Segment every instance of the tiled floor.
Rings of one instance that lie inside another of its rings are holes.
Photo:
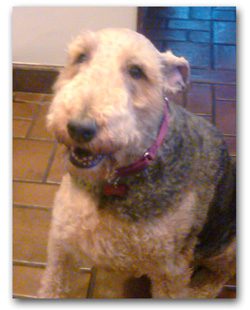
[[[14,260],[13,275],[13,295],[16,297],[21,297],[25,298],[30,297],[35,298],[41,276],[43,272],[46,261],[46,249],[51,212],[54,194],[58,188],[63,171],[63,165],[62,150],[47,132],[45,128],[45,117],[49,102],[51,98],[50,95],[26,93],[14,93],[13,114],[13,151],[13,201],[14,205],[13,212],[13,256]],[[81,271],[77,280],[78,287],[76,293],[76,297],[91,297],[95,272],[89,268]],[[228,284],[233,285],[225,289],[221,295],[222,298],[231,298],[235,297],[235,279]]]
[[[13,211],[13,257],[14,261],[13,276],[13,295],[16,297],[35,297],[46,262],[46,250],[49,226],[51,215],[51,208],[55,192],[58,188],[63,171],[63,161],[61,149],[46,130],[45,125],[45,117],[50,99],[50,95],[26,93],[14,93],[13,114],[13,199],[14,206]],[[81,271],[77,280],[78,286],[76,297],[84,297],[91,295],[89,284],[92,274],[90,268],[86,270]]]

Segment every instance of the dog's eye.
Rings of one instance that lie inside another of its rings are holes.
[[[87,54],[83,53],[81,53],[76,59],[75,63],[82,63],[88,60],[88,58]]]
[[[145,77],[144,71],[139,66],[135,65],[133,66],[131,66],[128,71],[130,75],[133,79],[141,79]]]

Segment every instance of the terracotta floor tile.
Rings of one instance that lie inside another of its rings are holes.
[[[62,145],[58,145],[57,148],[55,156],[47,179],[47,182],[60,182],[62,178],[62,177],[65,173],[64,164],[64,155],[63,157],[64,152],[64,148]]]
[[[37,292],[40,286],[40,282],[44,269],[40,268],[29,267],[23,266],[14,266],[13,269],[13,294],[17,294],[33,296],[33,297],[37,296]]]
[[[39,104],[28,102],[14,102],[13,105],[13,118],[18,117],[32,119],[35,114],[38,110],[39,106]]]
[[[42,105],[41,105],[38,116],[32,129],[29,135],[30,138],[34,138],[45,139],[54,140],[54,138],[52,134],[48,132],[47,128],[46,127],[46,117],[49,105],[48,104],[44,104]]]
[[[40,283],[44,269],[40,268],[36,268],[27,266],[19,266],[17,265],[13,267],[13,294],[17,294],[26,295],[34,297],[37,297],[37,293],[40,287]],[[76,276],[75,283],[74,292],[72,295],[76,298],[86,298],[88,286],[89,286],[90,274],[88,273],[83,273],[79,272]]]
[[[53,94],[44,94],[42,98],[42,102],[51,102],[54,96]]]
[[[51,142],[39,141],[18,139],[14,139],[13,144],[13,175],[14,179],[18,179],[36,181],[42,181],[43,176],[47,167],[49,158],[51,154],[52,150],[54,144]]]
[[[24,207],[15,207],[13,213],[13,255],[14,259],[18,259],[32,261],[39,261],[46,262],[46,252],[48,236],[48,233],[50,225],[51,214],[48,210]]]
[[[27,183],[25,182],[13,182],[13,203],[18,205],[27,206],[39,206],[51,208],[52,207],[55,194],[59,187],[58,185],[48,184]]]
[[[27,134],[31,124],[31,121],[27,120],[18,120],[14,119],[13,122],[13,137],[26,137]]]
[[[25,101],[36,102],[40,102],[43,96],[43,94],[39,93],[23,92],[14,92],[14,93],[13,97],[14,101]]]

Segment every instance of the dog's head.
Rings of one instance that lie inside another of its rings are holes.
[[[114,169],[121,166],[127,165],[140,157],[143,153],[156,139],[163,113],[164,97],[183,91],[188,82],[189,76],[189,64],[183,57],[176,57],[169,51],[161,53],[142,35],[127,29],[106,29],[96,32],[85,31],[69,45],[68,62],[62,71],[55,85],[55,95],[47,118],[48,128],[54,132],[57,139],[67,146],[68,167],[75,173],[93,177],[104,178]]]

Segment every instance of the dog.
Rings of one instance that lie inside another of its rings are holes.
[[[177,57],[170,51],[161,54],[143,35],[127,29],[103,29],[96,32],[84,31],[70,44],[67,64],[60,74],[54,88],[55,94],[48,113],[47,122],[49,130],[53,132],[57,140],[65,146],[66,171],[55,199],[48,245],[48,262],[39,292],[39,298],[69,298],[73,296],[74,276],[83,258],[88,258],[101,274],[106,272],[106,282],[97,288],[96,298],[124,298],[128,280],[135,278],[147,279],[150,287],[150,293],[153,298],[187,299],[194,298],[215,298],[228,280],[235,274],[236,249],[235,202],[235,167],[228,153],[222,134],[211,124],[202,118],[194,115],[172,101],[174,96],[185,89],[189,82],[190,70],[188,61],[183,57]],[[120,280],[112,280],[111,275]]]

